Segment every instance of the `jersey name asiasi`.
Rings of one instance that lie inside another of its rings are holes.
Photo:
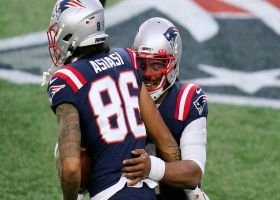
[[[118,182],[121,176],[122,163],[124,159],[132,158],[131,151],[140,148],[144,148],[146,143],[146,132],[145,127],[140,117],[139,106],[139,97],[142,84],[142,79],[141,72],[138,70],[134,55],[130,49],[119,48],[111,49],[109,53],[80,59],[72,64],[61,67],[52,77],[49,83],[48,92],[52,110],[55,112],[57,106],[63,103],[69,103],[74,105],[79,112],[82,136],[82,144],[87,150],[92,159],[92,173],[89,191],[91,197]]]

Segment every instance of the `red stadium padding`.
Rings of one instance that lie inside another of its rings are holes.
[[[210,12],[227,12],[244,13],[248,13],[247,11],[237,7],[218,0],[204,1],[206,0],[193,0],[205,9]],[[273,1],[278,1],[276,0],[270,0]]]

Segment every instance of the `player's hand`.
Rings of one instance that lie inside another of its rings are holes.
[[[136,158],[128,159],[123,161],[124,167],[122,170],[123,174],[123,176],[132,180],[132,181],[128,183],[128,186],[132,186],[139,182],[140,181],[148,177],[151,167],[151,161],[149,156],[145,150],[143,149],[136,149],[131,152],[134,156]]]

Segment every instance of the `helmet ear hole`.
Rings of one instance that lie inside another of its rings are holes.
[[[67,35],[62,39],[67,42],[71,39],[72,35],[73,34],[69,34]]]

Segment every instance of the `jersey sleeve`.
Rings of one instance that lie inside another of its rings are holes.
[[[86,80],[82,73],[72,66],[62,66],[58,71],[53,74],[48,86],[48,94],[52,110],[55,112],[56,108],[59,104],[66,103],[70,103],[76,106],[77,103],[75,97],[77,92],[86,84]]]
[[[180,146],[182,158],[184,160],[192,160],[198,164],[204,174],[205,163],[206,161],[206,148],[207,134],[206,121],[208,113],[207,97],[201,87],[197,85],[189,83],[185,83],[180,89],[177,100],[176,107],[175,118],[182,122],[183,130],[180,139]]]
[[[208,114],[208,110],[207,97],[203,90],[203,89],[198,86],[197,86],[193,95],[191,107],[190,112],[190,117],[193,117],[194,119],[194,120],[201,117],[206,117],[207,119]]]
[[[67,83],[66,81],[60,78],[56,77],[55,77],[51,79],[48,86],[48,95],[50,103],[50,105],[54,113],[56,112],[56,107],[61,104],[64,103],[68,103],[75,104],[74,95],[75,93]]]
[[[204,172],[206,160],[206,153],[207,135],[206,124],[206,120],[205,116],[195,120],[186,126],[182,133],[180,140],[180,144],[181,154],[182,160],[192,160],[196,163],[197,163],[203,174]]]
[[[207,117],[208,114],[207,97],[202,89],[198,85],[187,83],[185,83],[180,90],[178,96],[176,104],[175,119],[182,121],[184,121],[188,120],[188,123],[201,117]]]
[[[137,81],[140,88],[141,89],[143,79],[142,78],[142,71],[138,66],[138,64],[136,60],[136,55],[131,49],[127,48],[126,47],[126,51],[128,52],[130,58],[131,64],[132,67],[134,71],[137,78]]]

